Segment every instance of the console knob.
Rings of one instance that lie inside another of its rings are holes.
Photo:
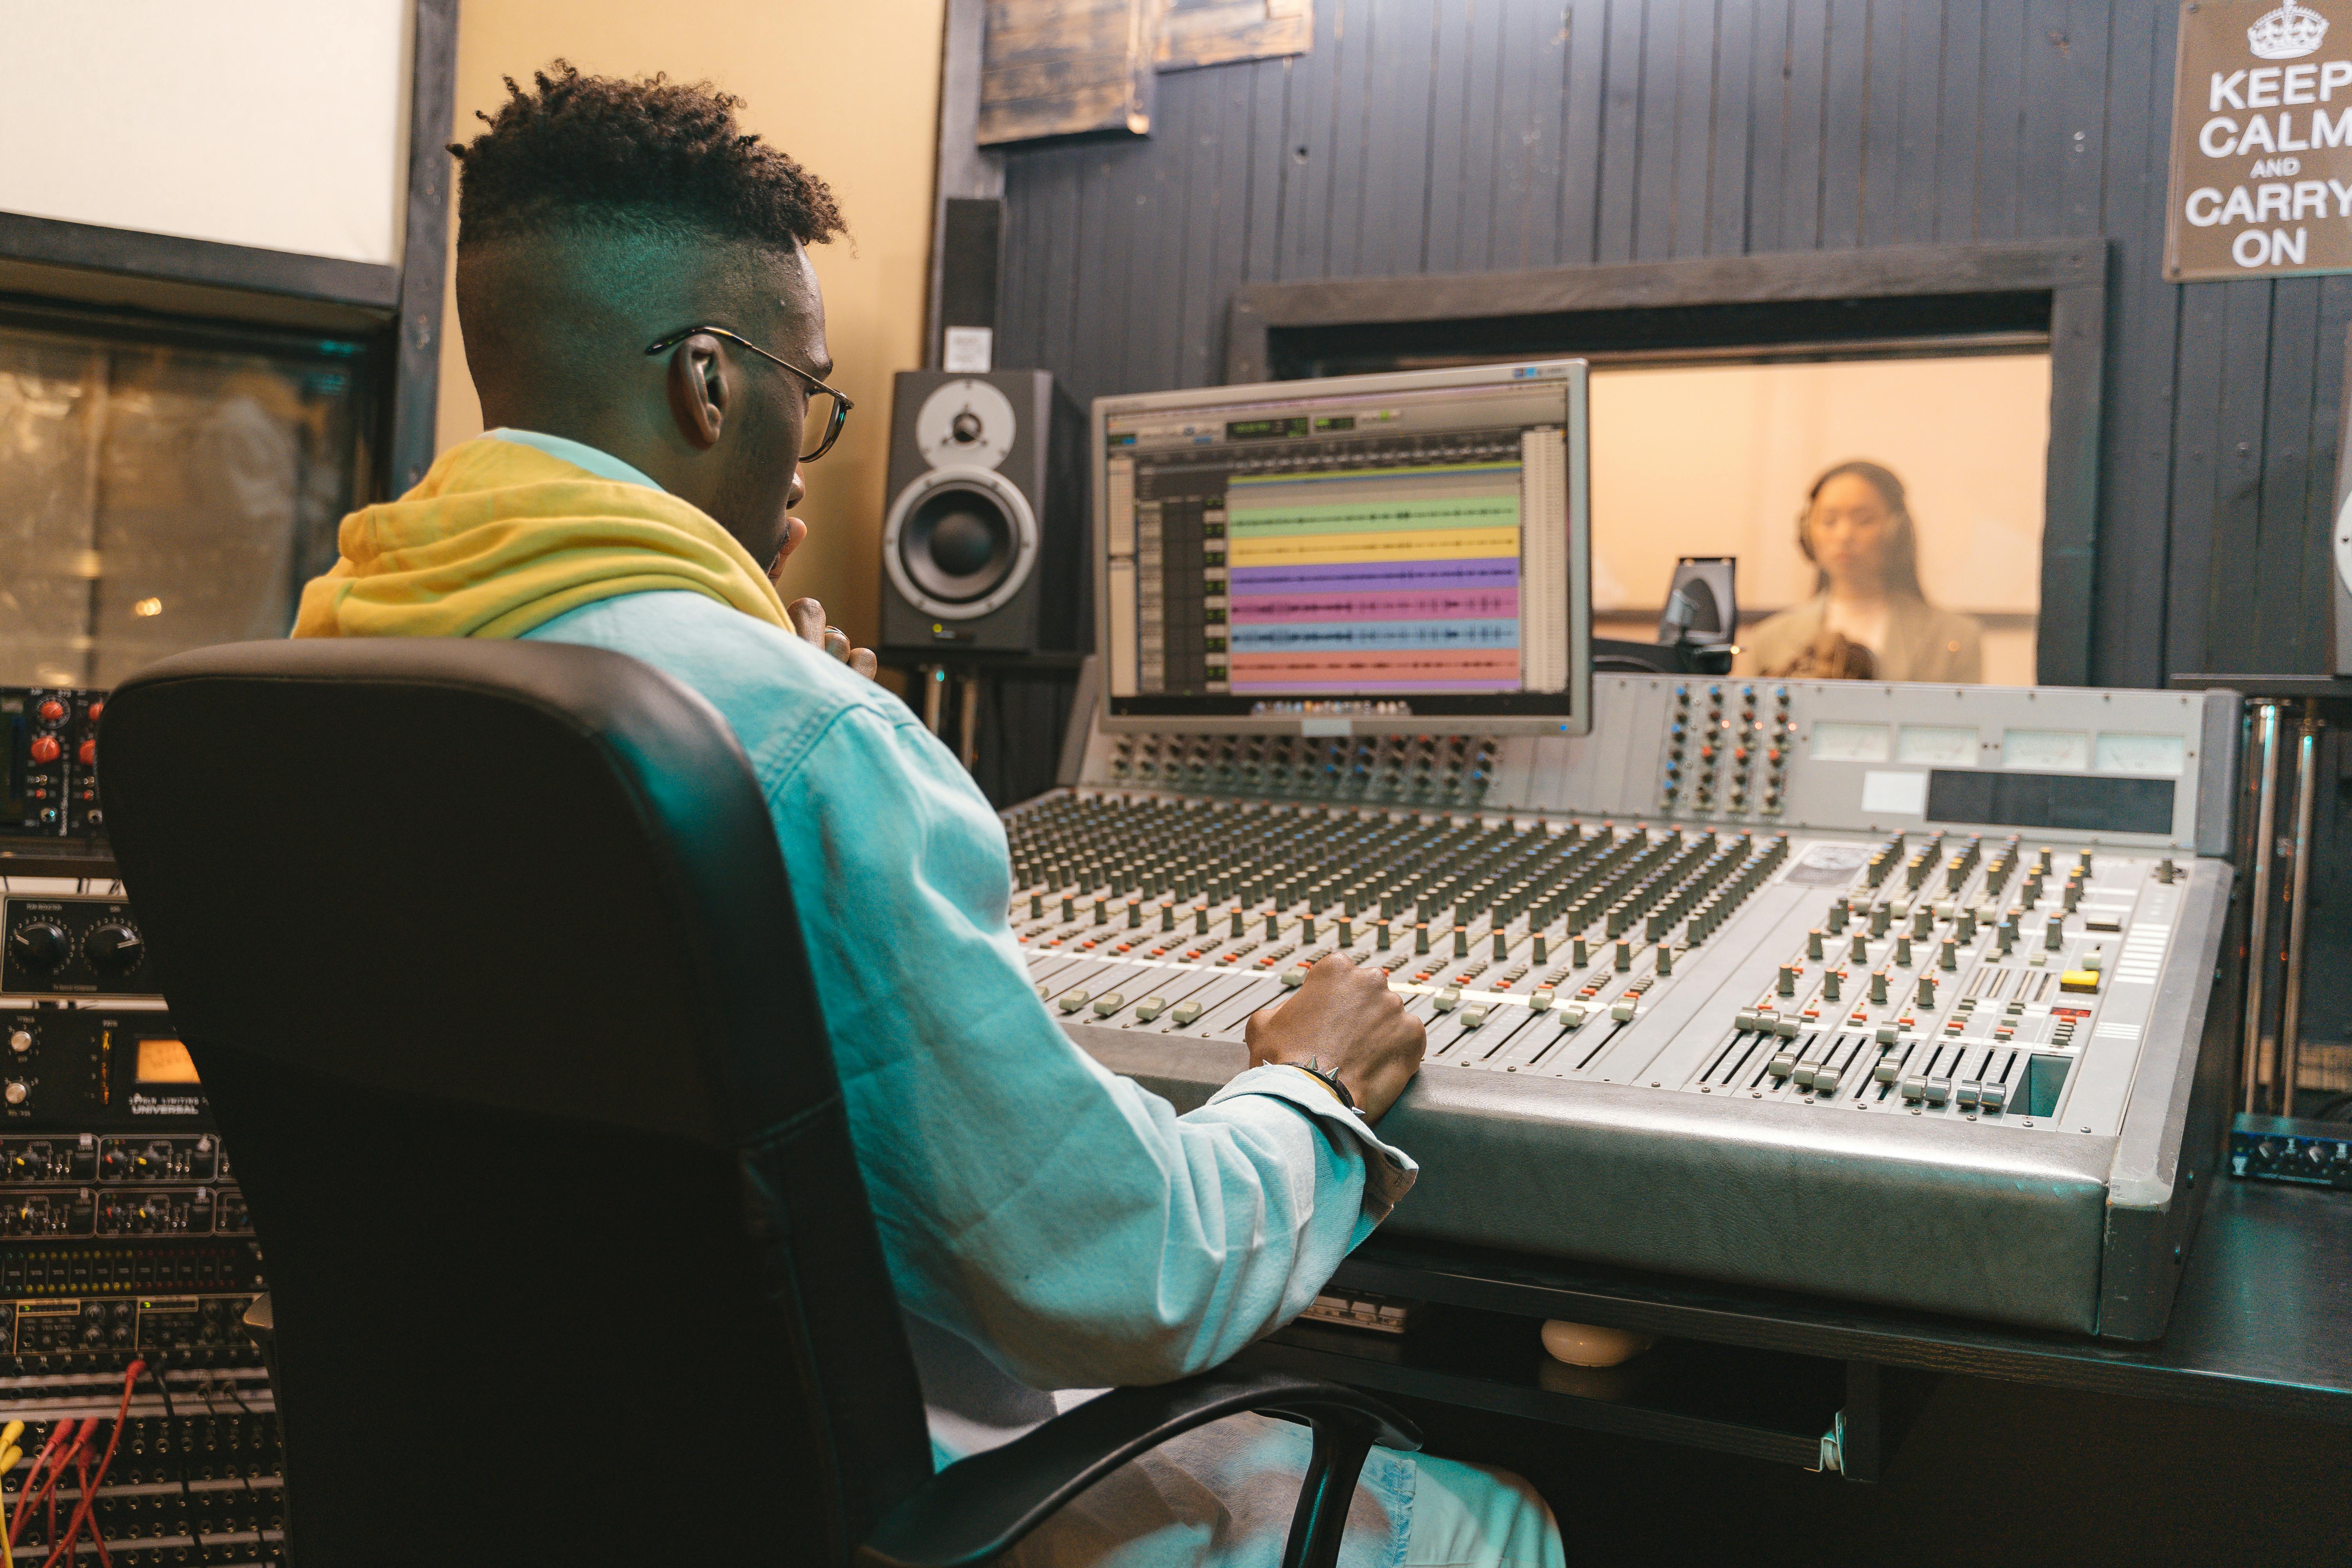
[[[68,710],[64,703],[55,699],[43,700],[37,710],[37,716],[42,722],[53,724],[60,722],[68,716]]]
[[[18,927],[11,932],[8,941],[9,952],[20,965],[37,973],[53,970],[65,962],[70,952],[68,933],[61,926],[47,921],[36,921]]]
[[[57,762],[62,753],[62,748],[56,737],[45,735],[34,738],[28,744],[28,753],[32,762],[36,763],[47,763]]]
[[[86,739],[79,743],[77,753],[79,763],[84,766],[91,766],[95,764],[97,753],[97,744],[95,739]]]
[[[11,1106],[23,1105],[29,1096],[29,1086],[22,1080],[11,1079],[6,1082],[4,1089],[0,1089],[0,1099],[5,1099],[5,1103]]]
[[[105,706],[104,700],[91,702],[87,710],[88,720],[93,723],[99,721],[102,716]]]
[[[85,951],[92,966],[104,973],[119,975],[127,973],[137,966],[143,957],[143,940],[136,930],[120,921],[106,921],[94,928],[86,939]]]
[[[11,1032],[8,1038],[9,1048],[13,1054],[21,1055],[28,1053],[33,1047],[34,1037],[28,1029],[18,1028]]]

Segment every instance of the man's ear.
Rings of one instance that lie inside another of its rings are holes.
[[[719,441],[731,395],[717,338],[697,333],[680,342],[671,352],[667,367],[667,383],[669,405],[681,436],[697,450],[709,450]]]

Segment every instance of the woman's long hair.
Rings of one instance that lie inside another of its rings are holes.
[[[1876,492],[1895,521],[1885,556],[1885,591],[1926,601],[1917,575],[1916,531],[1903,482],[1888,468],[1874,461],[1856,459],[1839,463],[1822,473],[1811,484],[1797,524],[1797,541],[1807,560],[1818,562],[1809,537],[1809,522],[1822,489],[1837,477],[1851,475],[1864,479]],[[1816,595],[1826,593],[1830,585],[1827,574],[1817,568]]]

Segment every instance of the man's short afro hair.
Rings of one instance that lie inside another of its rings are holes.
[[[846,229],[830,188],[785,154],[740,129],[734,113],[743,101],[707,83],[677,84],[660,75],[640,79],[587,76],[560,58],[534,76],[535,94],[505,79],[510,96],[495,115],[477,114],[489,127],[470,143],[448,148],[462,164],[459,222],[460,247],[521,236],[597,230],[653,235],[692,229],[719,239],[747,241],[782,249],[822,242]]]

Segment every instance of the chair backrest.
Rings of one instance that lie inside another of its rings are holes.
[[[102,721],[104,805],[118,860],[177,1026],[192,1048],[254,1218],[273,1299],[293,1552],[307,1568],[377,1563],[841,1563],[883,1510],[931,1470],[919,1393],[860,1175],[794,910],[766,807],[731,731],[701,697],[635,659],[570,645],[418,638],[231,645],[165,659],[113,692]]]

